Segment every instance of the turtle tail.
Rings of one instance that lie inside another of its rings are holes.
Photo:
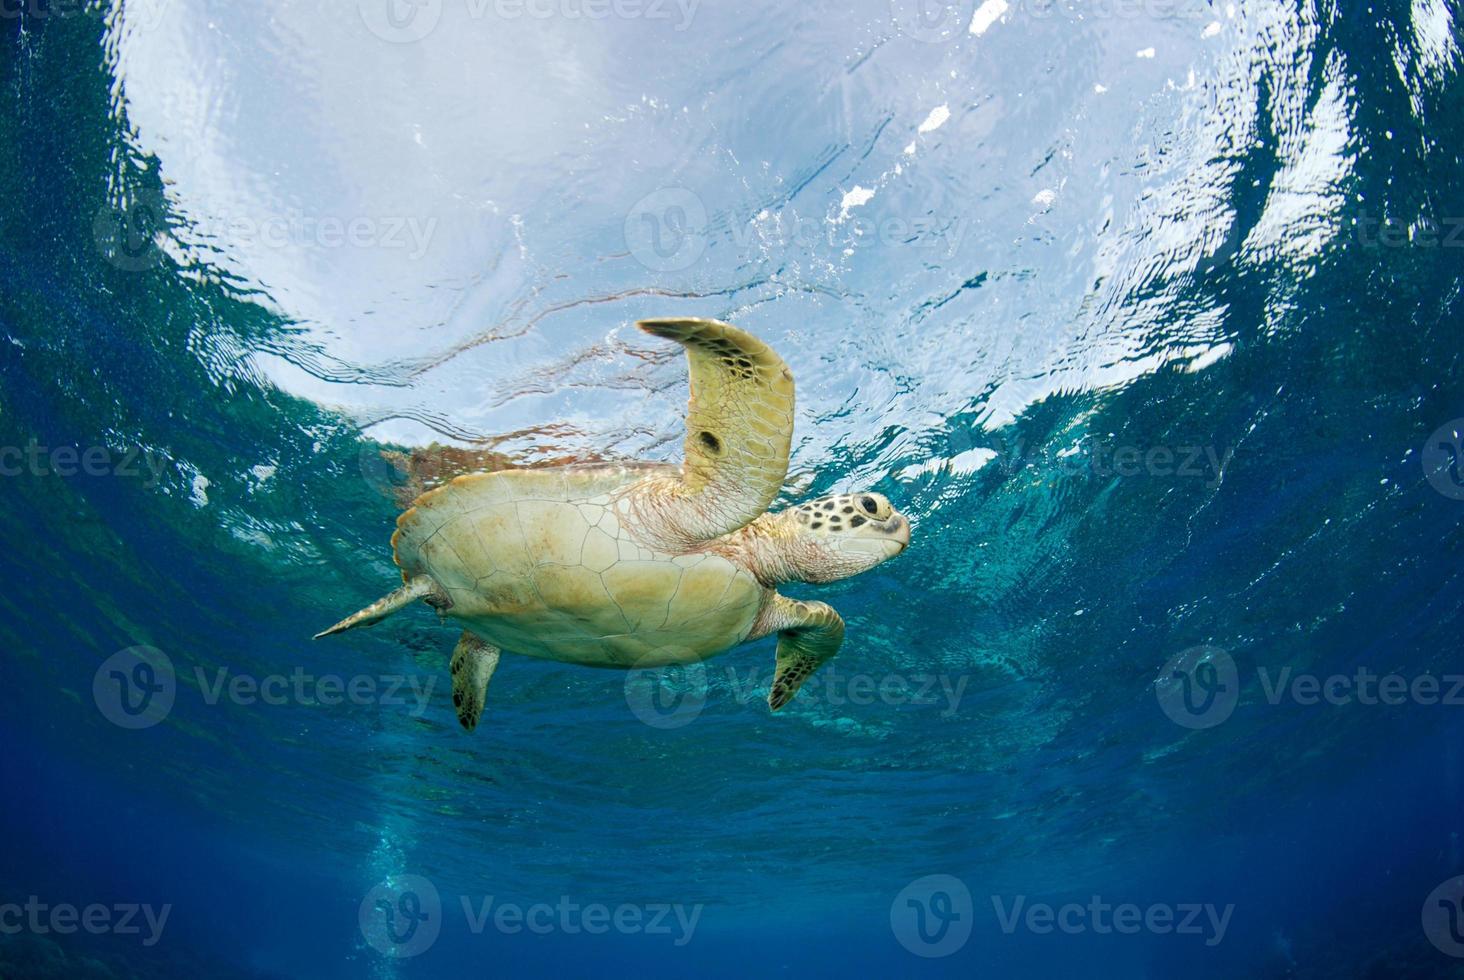
[[[358,627],[372,625],[393,614],[417,599],[441,593],[436,584],[430,577],[423,575],[412,579],[400,588],[344,619],[330,628],[315,635],[315,640]]]

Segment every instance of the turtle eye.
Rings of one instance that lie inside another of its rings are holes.
[[[868,514],[872,516],[877,515],[878,511],[877,503],[872,496],[862,496],[859,502],[862,509]]]

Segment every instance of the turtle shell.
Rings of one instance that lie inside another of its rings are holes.
[[[667,554],[646,543],[637,533],[624,491],[649,476],[675,475],[676,467],[656,463],[506,471],[465,476],[421,496],[399,520],[392,545],[405,579],[428,574],[453,600],[445,614],[500,648],[519,654],[582,664],[630,668],[698,661],[742,642],[752,630],[764,590],[749,571],[721,556],[701,553]]]

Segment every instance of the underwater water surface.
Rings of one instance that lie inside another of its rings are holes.
[[[1464,353],[1464,121],[1457,0],[1012,0],[767,3],[702,0],[115,0],[0,3],[0,883],[0,977],[884,976],[888,977],[1464,977]],[[832,603],[849,623],[843,651],[777,715],[766,708],[774,641],[738,647],[697,670],[621,673],[505,656],[476,732],[458,728],[446,663],[458,631],[421,606],[347,637],[310,637],[394,586],[393,521],[413,495],[464,471],[607,460],[679,461],[688,381],[682,352],[633,328],[654,316],[715,316],[759,336],[784,357],[799,385],[791,468],[778,508],[825,493],[877,490],[912,519],[910,549],[865,575],[787,593]]]

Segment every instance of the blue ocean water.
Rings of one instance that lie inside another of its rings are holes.
[[[1458,2],[1017,0],[831,3],[117,0],[0,6],[0,641],[0,977],[838,976],[1464,977],[1462,608],[1464,215]],[[842,654],[779,715],[766,710],[773,641],[744,646],[693,670],[628,675],[505,656],[476,733],[458,729],[446,669],[456,631],[422,607],[345,638],[309,638],[395,583],[388,539],[404,499],[460,471],[605,459],[678,459],[687,380],[680,353],[633,330],[636,318],[681,315],[728,319],[774,345],[798,379],[797,431],[784,505],[826,492],[877,489],[913,520],[910,550],[863,576],[787,592],[832,603],[849,623]]]

